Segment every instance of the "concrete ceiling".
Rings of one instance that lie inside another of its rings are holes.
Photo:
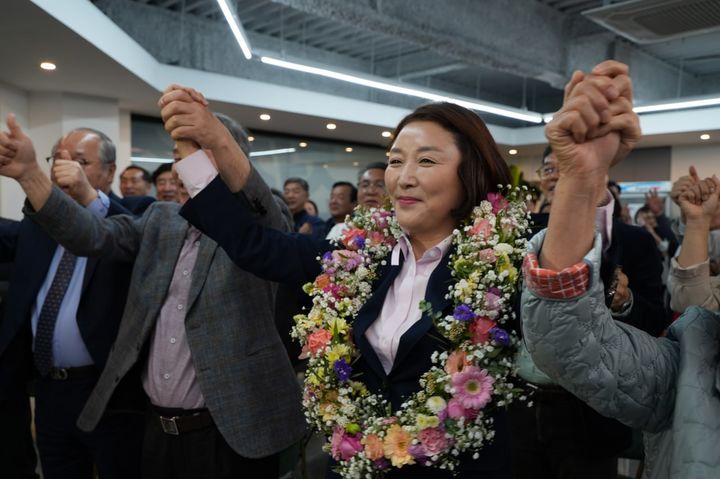
[[[350,3],[337,0],[239,0],[236,8],[257,51],[366,73],[457,94],[538,111],[551,111],[559,105],[560,85],[570,69],[599,60],[612,50],[630,59],[638,96],[646,99],[715,93],[719,71],[710,60],[692,70],[689,65],[700,57],[713,55],[712,34],[641,47],[615,37],[580,16],[579,12],[602,1],[548,0],[487,1],[482,3],[463,0],[436,2],[429,0],[358,0]],[[255,60],[243,60],[214,0],[92,0],[97,7],[161,64],[224,75],[408,109],[424,101],[270,67]],[[3,14],[0,18],[0,54],[9,68],[0,68],[0,81],[28,91],[57,91],[119,99],[121,107],[136,113],[155,115],[159,87],[89,41],[28,0],[3,0]],[[396,121],[392,119],[382,123],[343,121],[342,112],[314,115],[282,108],[281,102],[270,108],[223,100],[214,102],[215,109],[233,115],[250,129],[284,132],[304,136],[382,145],[387,141],[379,135]],[[643,145],[698,143],[696,131],[673,134],[666,132],[643,140]],[[484,114],[487,123],[518,129],[526,123]],[[542,144],[542,133],[536,128],[535,140],[498,140],[504,146]],[[54,60],[60,67],[50,74],[37,68],[41,60]],[[326,130],[325,124],[331,120],[339,125],[336,131]],[[259,121],[259,113],[271,113],[271,122]],[[720,137],[714,130],[711,142]]]

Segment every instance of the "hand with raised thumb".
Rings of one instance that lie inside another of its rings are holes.
[[[26,135],[18,124],[15,115],[13,113],[8,114],[6,122],[8,130],[0,132],[0,175],[13,178],[21,182],[35,171],[40,171],[36,159],[34,147],[30,138]]]

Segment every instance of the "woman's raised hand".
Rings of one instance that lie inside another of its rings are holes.
[[[698,222],[709,225],[719,213],[720,205],[720,180],[714,174],[713,177],[702,180],[685,190],[678,198],[681,209],[687,223]]]

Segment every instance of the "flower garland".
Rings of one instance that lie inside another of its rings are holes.
[[[512,382],[515,372],[513,358],[517,337],[501,327],[515,316],[510,305],[518,274],[517,267],[526,251],[525,233],[528,227],[528,215],[523,199],[527,189],[508,189],[508,195],[491,194],[475,208],[467,224],[453,232],[454,252],[450,258],[450,266],[455,280],[447,295],[453,302],[452,315],[432,312],[431,305],[423,302],[420,307],[434,318],[436,329],[452,344],[448,350],[432,353],[432,367],[419,378],[421,389],[406,400],[393,414],[386,400],[379,395],[370,393],[362,382],[353,379],[353,362],[361,355],[352,338],[352,322],[372,292],[371,285],[402,232],[393,214],[385,209],[357,209],[341,239],[342,249],[327,252],[320,259],[322,272],[313,283],[305,284],[305,291],[313,297],[313,306],[307,315],[297,315],[292,335],[302,343],[304,356],[308,358],[303,401],[307,421],[328,437],[326,448],[338,463],[338,472],[345,478],[371,478],[390,468],[414,464],[453,470],[461,453],[476,453],[495,436],[491,411],[526,397]]]

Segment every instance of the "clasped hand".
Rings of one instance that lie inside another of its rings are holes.
[[[563,107],[546,127],[545,132],[554,152],[557,156],[560,178],[589,182],[597,185],[604,184],[608,170],[611,166],[622,160],[636,145],[640,137],[639,117],[632,111],[632,83],[628,75],[628,66],[611,60],[597,65],[590,74],[576,71],[565,89],[565,97]]]

